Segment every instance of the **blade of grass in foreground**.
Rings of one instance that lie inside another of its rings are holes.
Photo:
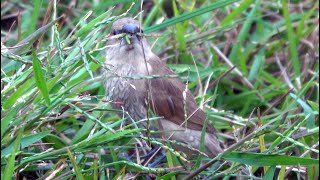
[[[21,138],[23,134],[24,130],[24,127],[22,127],[18,132],[16,140],[14,142],[12,150],[7,162],[4,172],[3,177],[0,178],[3,179],[12,179],[14,170],[15,169],[14,166],[15,161],[16,153],[19,147]]]
[[[271,166],[273,167],[269,168],[268,172],[267,170],[265,176],[264,175],[263,180],[268,180],[273,179],[273,178],[275,174],[276,166]]]
[[[35,78],[37,86],[42,94],[44,98],[47,105],[50,105],[51,103],[47,86],[45,79],[45,77],[43,73],[42,72],[41,66],[38,58],[37,57],[36,53],[33,50],[32,52],[33,68],[35,76]]]
[[[25,81],[23,85],[22,85],[13,93],[7,98],[5,99],[4,100],[2,108],[5,110],[9,109],[10,108],[16,103],[18,99],[22,97],[24,93],[25,93],[34,87],[34,81],[33,79],[29,79]]]
[[[253,153],[252,153],[231,152],[231,153],[224,155],[222,158],[229,161],[241,163],[248,165],[257,166],[265,166],[284,165],[317,165],[319,164],[319,160],[317,159],[303,158],[293,156],[279,155],[272,155]]]
[[[1,139],[3,138],[2,135],[3,137],[4,133],[8,127],[10,123],[16,114],[17,112],[17,107],[15,107],[10,110],[10,111],[6,116],[1,119]]]
[[[71,162],[75,171],[76,175],[77,178],[75,179],[84,180],[84,178],[78,166],[77,165],[76,161],[71,152],[67,147],[67,152]]]
[[[41,140],[44,137],[50,134],[52,132],[48,131],[43,131],[45,132],[40,132],[35,134],[27,135],[20,139],[20,148],[22,149],[36,142]],[[1,157],[9,155],[13,150],[15,143],[8,145],[9,146],[1,150]]]

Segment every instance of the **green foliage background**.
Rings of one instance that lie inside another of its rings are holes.
[[[24,1],[2,1],[1,7],[1,179],[25,178],[30,179],[123,179],[134,176],[144,179],[151,174],[159,179],[190,179],[194,176],[210,179],[239,177],[257,179],[287,179],[305,177],[309,179],[317,179],[319,175],[319,71],[319,1],[291,1],[229,0],[173,1],[167,0],[145,1],[141,9],[141,2],[136,0],[103,1],[95,0],[63,1],[44,0]],[[199,104],[204,104],[209,123],[213,123],[218,130],[220,139],[226,147],[226,151],[212,160],[200,155],[185,162],[183,155],[170,148],[170,143],[159,139],[151,139],[152,144],[166,148],[166,158],[158,167],[150,168],[144,162],[130,161],[122,155],[129,150],[137,148],[136,142],[151,140],[140,135],[143,130],[133,124],[119,128],[124,121],[105,99],[101,73],[103,66],[107,36],[112,22],[121,17],[138,15],[154,51],[175,71],[194,93]],[[202,162],[210,162],[204,167]]]

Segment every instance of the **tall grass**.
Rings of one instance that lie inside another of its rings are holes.
[[[1,179],[118,179],[127,179],[131,177],[166,179],[190,179],[197,176],[207,179],[242,177],[246,179],[318,179],[319,173],[319,16],[318,1],[262,1],[258,0],[188,1],[146,1],[141,14],[144,29],[154,50],[184,81],[188,80],[188,86],[197,97],[197,102],[205,102],[204,106],[209,122],[217,128],[219,137],[225,146],[225,151],[213,159],[209,159],[201,153],[191,159],[185,159],[183,154],[172,149],[170,145],[179,142],[165,141],[154,136],[157,132],[151,131],[151,137],[142,137],[144,129],[138,128],[135,122],[124,127],[124,119],[119,111],[112,109],[106,98],[102,82],[101,69],[103,65],[108,32],[113,21],[124,16],[137,16],[141,11],[140,0],[102,1],[81,0],[73,4],[74,1],[34,1],[27,3],[13,0],[1,2],[1,140]],[[133,158],[128,160],[126,154],[146,149],[150,145],[163,147],[167,156],[161,164],[155,167],[148,167],[146,159]],[[173,18],[166,18],[172,13]],[[169,4],[172,8],[164,8]],[[158,120],[156,116],[150,120]]]

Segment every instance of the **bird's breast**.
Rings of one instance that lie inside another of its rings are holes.
[[[105,85],[107,99],[112,102],[112,106],[117,109],[123,109],[129,112],[133,119],[141,119],[146,116],[145,103],[145,93],[146,95],[145,80],[143,79],[136,79],[135,77],[139,76],[141,72],[138,72],[137,68],[128,64],[127,64],[120,66],[121,65],[113,66],[109,65],[109,67],[107,66],[110,70],[104,72],[104,87]]]

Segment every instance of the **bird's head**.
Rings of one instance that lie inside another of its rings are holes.
[[[114,22],[111,29],[110,34],[110,38],[108,39],[107,46],[107,53],[128,54],[128,55],[132,54],[139,55],[143,55],[143,53],[147,53],[149,52],[145,52],[150,50],[150,48],[144,36],[143,31],[140,27],[140,25],[139,21],[135,20],[132,18],[121,18]]]

